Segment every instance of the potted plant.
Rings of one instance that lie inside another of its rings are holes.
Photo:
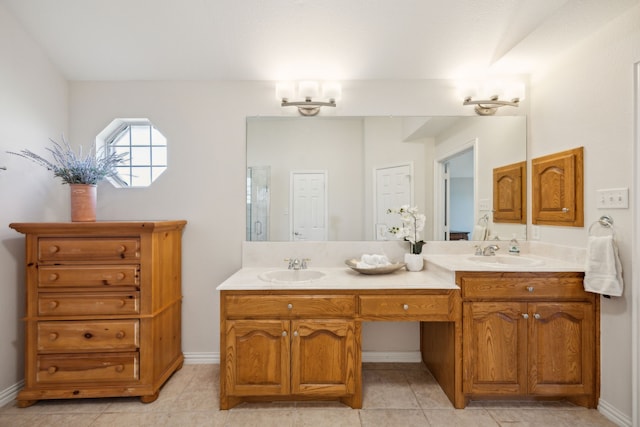
[[[396,213],[401,216],[402,227],[391,227],[389,231],[397,237],[410,242],[410,253],[405,255],[406,268],[410,271],[418,271],[422,270],[424,261],[421,254],[422,248],[425,243],[420,237],[420,233],[423,229],[425,224],[426,218],[424,214],[419,213],[417,207],[411,207],[408,205],[404,205],[396,209],[388,209],[386,213]]]
[[[75,222],[90,222],[96,220],[96,184],[108,177],[116,176],[116,167],[124,161],[127,154],[117,154],[113,152],[102,152],[98,155],[93,149],[84,155],[81,146],[76,154],[68,142],[62,137],[62,144],[50,139],[54,146],[45,148],[52,156],[51,161],[29,150],[22,150],[18,152],[7,152],[28,159],[54,172],[54,176],[61,178],[62,182],[70,185],[71,201],[71,220]]]

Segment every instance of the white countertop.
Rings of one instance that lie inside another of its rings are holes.
[[[325,273],[326,277],[307,283],[278,283],[266,282],[259,278],[260,274],[273,270],[278,270],[278,268],[267,268],[261,267],[243,268],[231,276],[215,289],[219,290],[314,290],[401,289],[420,289],[425,290],[438,289],[460,289],[454,282],[453,276],[448,277],[437,271],[424,270],[419,272],[408,272],[404,268],[390,274],[374,275],[361,274],[345,266],[346,267],[318,268],[309,268]]]
[[[499,272],[584,272],[586,267],[582,264],[562,260],[554,258],[549,258],[531,254],[521,255],[501,255],[504,257],[521,257],[525,259],[530,259],[535,261],[536,265],[499,265],[491,266],[471,261],[472,255],[466,254],[430,254],[424,256],[427,263],[427,268],[431,264],[450,271],[476,271]],[[486,257],[489,261],[492,257]]]
[[[468,254],[425,254],[425,270],[418,272],[408,272],[404,268],[390,274],[374,275],[361,274],[347,267],[310,267],[310,270],[322,271],[326,275],[320,279],[303,283],[277,283],[264,281],[258,277],[262,274],[274,270],[284,270],[277,267],[250,267],[242,268],[218,286],[216,290],[317,290],[388,289],[418,289],[429,290],[438,289],[442,290],[459,289],[455,282],[455,271],[519,272],[584,272],[585,268],[583,264],[531,254],[522,255],[522,257],[536,261],[536,265],[499,265],[491,266],[471,261],[472,256]]]

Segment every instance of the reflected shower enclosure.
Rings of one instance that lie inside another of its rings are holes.
[[[270,166],[253,166],[247,168],[247,224],[246,237],[247,241],[269,241],[269,220],[270,198]]]

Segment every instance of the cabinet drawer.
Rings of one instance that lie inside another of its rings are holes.
[[[127,353],[101,353],[85,355],[64,354],[50,355],[38,355],[37,360],[36,379],[37,383],[66,383],[70,382],[87,383],[103,381],[113,382],[126,381],[134,381],[139,379],[139,357],[137,352],[129,352]]]
[[[139,286],[139,265],[126,265],[122,266],[116,265],[110,266],[106,265],[104,266],[40,266],[38,270],[38,283],[39,287],[99,287],[122,286]]]
[[[305,316],[322,317],[353,316],[355,312],[355,295],[312,295],[306,296],[298,295],[294,296],[276,295],[261,295],[259,296],[225,296],[226,315],[232,317],[290,317]]]
[[[453,315],[454,309],[450,304],[450,299],[449,295],[408,295],[366,295],[360,296],[360,315],[364,317],[368,316],[375,317],[392,319],[396,318],[398,319],[415,316],[426,317],[431,317],[435,320],[444,320]]]
[[[554,277],[511,278],[503,277],[492,278],[478,277],[462,277],[461,286],[463,298],[487,299],[496,298],[502,299],[506,298],[531,299],[590,299],[590,295],[584,291],[583,282],[581,278],[574,277],[570,278]]]
[[[79,237],[77,238],[40,238],[38,241],[38,259],[42,261],[105,261],[128,260],[136,260],[140,258],[140,243],[138,238],[98,238],[92,237],[83,238]]]
[[[72,294],[50,293],[40,293],[38,299],[38,314],[42,316],[64,316],[99,315],[138,314],[140,309],[139,306],[139,292],[111,292],[109,293],[92,293]]]
[[[125,320],[93,321],[49,321],[39,322],[37,326],[37,350],[43,352],[99,351],[113,351],[133,350],[138,348],[138,321],[130,318]]]

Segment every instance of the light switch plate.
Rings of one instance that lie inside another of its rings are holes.
[[[629,192],[628,188],[616,188],[614,189],[603,189],[597,190],[597,209],[627,209],[629,206]]]
[[[487,211],[491,210],[491,203],[490,199],[480,199],[479,202],[479,210],[482,211]]]

